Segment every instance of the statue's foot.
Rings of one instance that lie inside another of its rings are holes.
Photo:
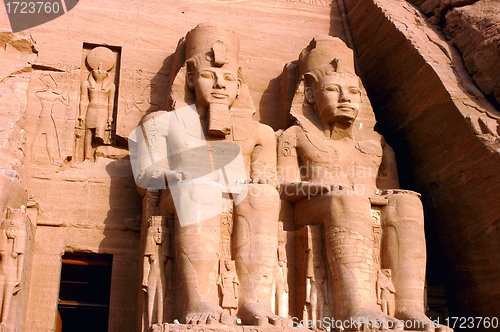
[[[415,310],[404,309],[397,312],[395,316],[399,319],[405,322],[406,329],[411,330],[431,332],[453,332],[453,329],[443,325],[434,324],[423,312]]]
[[[344,326],[345,331],[381,330],[402,331],[404,328],[404,323],[394,317],[385,314],[378,309],[369,307],[363,307],[355,310],[348,321],[350,326]]]
[[[189,308],[184,318],[185,324],[215,324],[219,323],[225,318],[226,314],[222,308],[218,305],[214,303],[206,301],[200,301]]]
[[[276,315],[271,311],[270,306],[262,302],[250,302],[245,304],[239,308],[238,315],[242,320],[243,324],[248,325],[256,325],[261,326],[265,325],[284,326],[289,326],[291,325],[289,320]]]

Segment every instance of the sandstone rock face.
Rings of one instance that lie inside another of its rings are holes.
[[[0,307],[0,318],[2,326],[8,329],[18,328],[21,332],[25,330],[33,250],[33,246],[37,212],[35,208],[30,208],[29,219],[27,215],[27,177],[25,168],[26,124],[26,93],[30,77],[31,65],[37,56],[33,43],[29,36],[22,34],[13,34],[9,32],[0,32],[0,211],[2,215],[2,224],[0,233],[1,253],[0,269],[1,273],[0,294],[2,301]]]
[[[397,154],[402,186],[414,188],[423,194],[428,230],[436,230],[445,253],[449,271],[448,277],[451,282],[454,313],[464,316],[498,316],[498,277],[500,270],[496,264],[498,247],[498,204],[494,203],[498,198],[500,178],[489,170],[499,163],[497,126],[498,112],[475,86],[465,70],[458,52],[448,45],[441,35],[431,28],[421,14],[407,3],[381,0],[346,1],[347,11],[361,69],[382,132]],[[430,257],[439,253],[439,249],[433,249],[433,240],[428,244]],[[440,269],[435,265],[428,274],[432,280],[432,269]],[[364,20],[366,16],[371,17],[371,22]]]
[[[482,92],[499,102],[500,98],[500,52],[497,46],[500,38],[500,2],[493,0],[432,0],[420,1],[414,0],[410,2],[418,6],[428,16],[430,22],[440,26],[462,54],[463,60],[469,73]]]
[[[464,60],[465,65],[475,81],[484,93],[488,95],[492,94],[500,104],[500,50],[498,46],[500,42],[500,3],[496,1],[481,0],[471,5],[458,8],[454,8],[446,13],[446,31],[452,38],[453,42],[461,52]]]
[[[500,38],[500,4],[494,0],[432,0],[420,1],[414,0],[410,2],[418,6],[428,16],[431,23],[441,26],[461,53],[467,70],[483,93],[494,98],[499,102],[500,98],[500,52],[497,46]]]

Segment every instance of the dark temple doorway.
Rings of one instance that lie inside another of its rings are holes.
[[[58,318],[56,331],[67,332],[108,332],[108,324],[110,293],[112,263],[113,255],[108,255],[85,253],[67,253],[62,256],[62,266],[58,307]]]

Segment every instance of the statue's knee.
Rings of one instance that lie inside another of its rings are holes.
[[[265,184],[248,184],[247,187],[246,198],[242,201],[246,201],[253,209],[274,209],[279,207],[279,195],[275,187],[271,185]]]
[[[412,191],[408,191],[403,191],[394,193],[388,197],[388,204],[386,207],[386,215],[390,222],[397,222],[412,221],[414,222],[423,223],[423,207],[420,198],[420,194]]]
[[[364,205],[369,206],[369,201],[367,197],[360,195],[355,192],[350,190],[340,189],[334,189],[328,195],[331,206],[336,210],[354,209],[358,209],[359,207]]]

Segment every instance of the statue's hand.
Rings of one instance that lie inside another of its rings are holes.
[[[21,289],[21,280],[17,280],[14,287],[13,291],[13,295],[17,294]]]
[[[84,121],[85,121],[84,117],[80,115],[79,117],[78,115],[78,124],[79,126],[83,126],[84,125]]]
[[[337,185],[320,183],[313,183],[304,181],[302,182],[286,182],[281,184],[280,193],[282,198],[292,203],[296,202],[303,199],[308,199],[314,196],[326,194],[331,191],[337,187],[342,187]]]
[[[113,121],[113,117],[110,117],[107,119],[108,125],[111,125]]]
[[[148,292],[148,286],[147,281],[144,281],[142,284],[142,289],[144,292]]]
[[[188,171],[177,171],[176,179],[177,178],[180,180],[189,180],[194,179],[200,177],[200,175],[198,172]]]
[[[251,179],[250,183],[253,184],[269,184],[270,181],[267,179],[258,178],[255,178]]]

